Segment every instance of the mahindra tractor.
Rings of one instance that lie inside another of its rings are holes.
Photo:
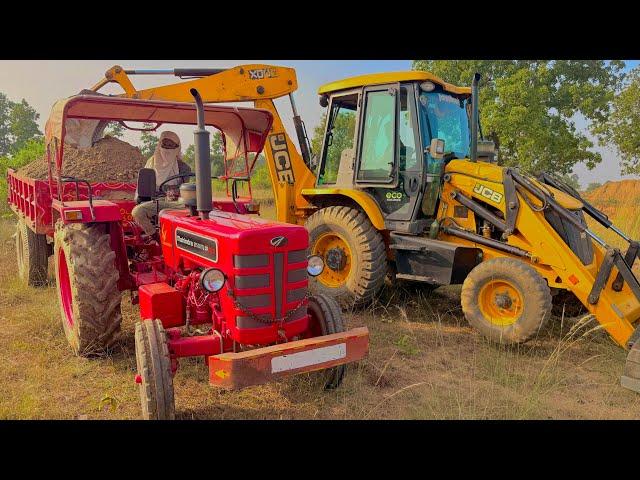
[[[48,179],[26,178],[9,169],[9,204],[18,217],[16,238],[19,273],[26,283],[38,285],[46,281],[48,256],[54,256],[56,282],[63,327],[71,348],[79,355],[94,355],[110,349],[120,332],[122,291],[131,291],[132,303],[139,304],[140,320],[135,327],[136,375],[144,419],[171,419],[175,417],[173,379],[182,357],[205,357],[211,385],[224,388],[240,388],[299,373],[322,370],[326,388],[336,388],[343,379],[346,364],[363,358],[368,350],[368,330],[363,327],[346,331],[338,303],[326,295],[308,293],[309,277],[321,274],[325,264],[320,256],[308,256],[309,237],[305,227],[265,220],[253,214],[257,209],[251,199],[250,172],[272,128],[273,114],[262,109],[204,105],[197,90],[191,89],[191,103],[121,98],[86,92],[55,103],[45,130]],[[96,183],[64,174],[65,136],[73,122],[82,124],[94,140],[108,122],[118,122],[127,128],[138,129],[132,125],[147,124],[152,131],[163,125],[195,125],[195,174],[174,175],[156,186],[155,170],[141,169],[137,184]],[[180,186],[182,208],[157,211],[158,238],[146,236],[130,215],[136,201],[153,201],[165,195],[167,184],[181,176],[187,181]],[[221,131],[225,144],[224,175],[218,178],[226,183],[226,197],[212,198],[209,127]],[[248,187],[244,196],[238,194],[240,182]]]

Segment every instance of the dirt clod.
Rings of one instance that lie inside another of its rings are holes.
[[[93,183],[98,182],[116,182],[135,183],[140,169],[144,167],[146,160],[138,148],[114,137],[106,136],[99,140],[90,148],[79,149],[67,144],[64,149],[62,174],[87,180]],[[45,157],[23,167],[17,173],[22,176],[43,180],[48,178],[48,166]]]

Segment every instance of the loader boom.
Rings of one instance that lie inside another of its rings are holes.
[[[117,83],[124,90],[123,97],[141,99],[186,102],[193,102],[192,89],[196,89],[200,94],[204,103],[253,102],[255,107],[267,110],[273,115],[273,125],[264,149],[274,194],[278,220],[289,223],[301,223],[310,210],[316,209],[299,193],[306,188],[313,188],[316,178],[308,166],[310,154],[308,144],[304,135],[304,127],[297,113],[292,94],[298,87],[295,70],[291,68],[259,64],[249,64],[226,69],[178,69],[156,70],[126,70],[119,66],[112,67],[105,73],[105,77],[90,89],[96,92],[109,83]],[[301,149],[306,159],[299,153],[284,127],[273,100],[289,95],[294,113],[294,121]],[[131,75],[172,75],[191,80],[140,90],[136,89],[130,79]]]

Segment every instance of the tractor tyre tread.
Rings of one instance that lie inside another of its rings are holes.
[[[45,286],[48,280],[48,248],[46,235],[36,233],[28,227],[25,220],[21,217],[18,221],[16,227],[16,254],[18,257],[18,270],[19,278],[27,285],[36,287]]]
[[[339,304],[330,296],[323,294],[315,294],[308,299],[312,309],[316,305],[322,314],[321,328],[323,336],[337,333],[341,333],[345,331],[342,313]],[[346,370],[345,364],[328,369],[324,388],[328,390],[336,389],[342,382],[344,378]]]

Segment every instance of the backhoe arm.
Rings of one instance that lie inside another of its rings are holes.
[[[298,88],[295,70],[287,67],[254,64],[237,66],[229,69],[180,69],[158,70],[126,70],[119,66],[112,67],[105,74],[105,78],[91,88],[96,92],[109,83],[116,83],[125,91],[122,95],[130,98],[164,100],[183,102],[194,102],[190,90],[196,88],[205,103],[253,102],[255,107],[268,110],[274,117],[272,129],[265,147],[265,154],[274,193],[278,220],[290,223],[301,223],[313,208],[301,194],[301,189],[313,188],[315,184],[315,176],[308,166],[310,154],[303,123],[297,113],[292,93]],[[285,129],[273,100],[287,95],[290,97],[294,114],[294,122],[302,153],[299,153]],[[190,80],[141,90],[136,89],[130,79],[130,75],[172,75],[182,78],[190,77]]]

